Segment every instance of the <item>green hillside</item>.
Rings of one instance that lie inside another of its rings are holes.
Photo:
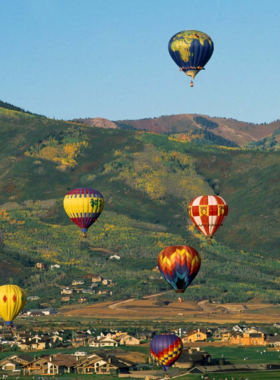
[[[199,144],[177,135],[161,135],[132,130],[94,128],[82,124],[53,120],[30,114],[0,108],[0,165],[1,169],[0,194],[0,225],[4,235],[4,244],[1,249],[2,261],[0,283],[13,282],[25,287],[29,295],[39,295],[41,299],[28,304],[33,307],[42,304],[59,306],[61,302],[60,287],[89,274],[97,273],[112,280],[115,286],[99,288],[113,291],[112,299],[123,299],[127,297],[140,297],[170,288],[153,269],[156,265],[158,254],[165,246],[175,244],[188,244],[198,249],[202,257],[202,268],[193,285],[186,293],[185,299],[215,298],[223,302],[245,301],[255,297],[278,303],[280,299],[279,283],[280,263],[277,259],[280,239],[279,224],[280,210],[279,175],[280,153]],[[83,239],[79,230],[68,218],[63,209],[62,203],[65,193],[71,188],[86,186],[98,189],[105,196],[105,208],[97,223],[91,227],[87,239]],[[224,226],[218,232],[212,246],[208,245],[202,235],[191,226],[187,211],[188,202],[197,195],[215,193],[224,197],[229,205],[229,215]],[[57,263],[61,268],[40,271],[34,267],[40,261],[48,266]],[[107,294],[95,295],[85,295],[90,303],[109,298]],[[121,257],[120,261],[108,258],[115,253]],[[75,302],[80,295],[76,294],[71,302]],[[85,278],[86,285],[90,285],[90,279]]]

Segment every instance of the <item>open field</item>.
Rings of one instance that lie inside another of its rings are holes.
[[[202,301],[171,302],[167,305],[157,303],[157,299],[151,298],[140,300],[131,299],[116,303],[110,302],[104,302],[88,306],[74,306],[61,308],[60,312],[65,316],[88,318],[93,315],[96,318],[113,318],[127,320],[134,319],[138,320],[145,319],[152,319],[165,320],[198,322],[235,323],[242,321],[249,323],[274,323],[280,320],[280,309],[279,305],[268,304],[257,301],[251,301],[246,303],[230,304],[212,304],[207,301]]]

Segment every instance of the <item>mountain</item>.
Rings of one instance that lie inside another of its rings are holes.
[[[169,286],[154,272],[159,252],[168,245],[187,244],[197,249],[202,257],[202,267],[192,286],[185,292],[185,299],[201,300],[206,298],[215,299],[221,302],[244,302],[253,298],[276,303],[280,302],[279,289],[280,200],[279,183],[280,152],[275,151],[250,149],[197,143],[202,139],[191,139],[187,133],[158,134],[141,131],[133,125],[127,130],[119,128],[111,129],[98,128],[81,123],[61,121],[0,107],[0,228],[3,232],[4,242],[1,251],[0,283],[13,282],[24,287],[30,296],[40,296],[40,300],[29,304],[32,308],[40,303],[56,306],[61,306],[61,286],[71,286],[72,280],[84,278],[87,287],[90,282],[89,276],[96,273],[113,280],[111,299],[140,298],[145,295],[167,290]],[[83,239],[77,226],[70,222],[63,208],[63,198],[69,189],[83,186],[97,188],[105,197],[105,208],[97,223],[90,228],[87,239]],[[218,230],[212,245],[208,245],[205,239],[191,224],[188,214],[188,204],[197,194],[221,194],[229,205],[229,215],[224,226]],[[214,134],[216,120],[196,119],[196,126],[207,123],[206,130]],[[106,299],[107,295],[85,295],[90,303]],[[45,272],[35,267],[38,262],[47,265]],[[120,255],[120,260],[109,259],[114,254]],[[59,264],[61,268],[51,269],[51,264]],[[79,295],[75,294],[70,302],[76,302]],[[193,120],[190,115],[190,129]]]
[[[210,117],[205,115],[185,114],[180,115],[162,116],[160,117],[136,120],[128,120],[114,121],[118,125],[125,125],[133,129],[137,129],[159,133],[167,133],[190,132],[198,129],[210,131],[214,134],[236,143],[238,146],[242,147],[251,142],[254,142],[269,136],[280,127],[280,120],[277,120],[268,124],[265,123],[261,124],[248,123],[231,119],[216,117]]]
[[[74,119],[73,121],[85,124],[89,126],[94,126],[96,127],[108,129],[108,128],[115,129],[119,127],[113,122],[109,120],[104,118],[99,117],[97,118],[87,118],[81,119],[83,118],[78,119]]]

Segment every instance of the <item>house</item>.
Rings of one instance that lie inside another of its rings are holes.
[[[265,338],[264,333],[245,333],[233,332],[229,340],[230,345],[231,344],[235,344],[248,346],[253,345],[265,345]]]
[[[83,289],[82,292],[84,294],[95,294],[95,290],[89,289]]]
[[[23,366],[23,371],[24,375],[52,375],[57,374],[72,373],[75,371],[75,367],[77,360],[74,355],[60,354],[55,355],[47,356],[39,358],[34,360],[30,363]]]
[[[87,298],[83,297],[82,297],[78,299],[78,303],[83,303],[87,301]]]
[[[55,269],[59,269],[60,267],[60,265],[56,264],[52,265],[50,265],[50,269],[52,270]]]
[[[40,297],[38,296],[29,296],[26,298],[28,301],[32,301],[40,299]]]
[[[179,358],[174,365],[174,367],[183,368],[191,368],[196,365],[205,365],[210,363],[211,361],[211,356],[208,352],[204,351],[200,351],[200,348],[191,348],[189,349],[184,349],[182,353]]]
[[[69,287],[65,287],[61,292],[61,294],[72,294],[73,293],[73,289],[72,289]]]
[[[108,279],[103,279],[102,282],[103,285],[108,285],[112,283],[112,280]]]
[[[1,360],[0,363],[0,368],[5,371],[20,371],[22,367],[22,365],[18,362],[12,359],[4,358],[6,359]]]
[[[102,281],[102,277],[100,275],[96,274],[95,274],[93,275],[92,276],[92,282],[94,283],[101,282]]]
[[[45,314],[40,311],[31,311],[33,312],[29,313],[29,316],[33,317],[44,316],[44,315]]]
[[[62,302],[66,302],[70,301],[71,297],[67,296],[63,296],[61,299]]]
[[[279,347],[280,345],[280,335],[275,335],[273,336],[267,336],[266,339],[266,345],[269,345],[275,347]]]
[[[100,295],[102,294],[111,295],[113,294],[113,292],[108,290],[100,290],[100,292],[99,290],[97,294]]]
[[[140,339],[138,339],[129,335],[126,333],[118,333],[112,338],[120,345],[139,345],[140,343]]]
[[[106,347],[104,346],[116,347],[118,346],[118,342],[117,341],[113,339],[108,337],[106,337],[99,339],[93,338],[89,338],[88,341],[88,345],[91,347]]]
[[[206,341],[207,339],[207,334],[205,329],[198,329],[200,328],[193,330],[188,330],[187,335],[187,336],[182,338],[182,342],[185,343],[191,342]]]
[[[72,283],[73,286],[79,285],[83,285],[84,283],[84,281],[82,280],[73,280]]]
[[[92,373],[101,374],[124,373],[128,373],[130,366],[135,363],[129,362],[128,364],[125,360],[112,356],[108,356],[105,354],[94,354],[88,357],[76,364],[76,369],[78,374],[94,374]]]
[[[117,255],[113,255],[109,257],[109,259],[113,259],[120,260],[121,257]]]
[[[37,269],[44,270],[46,269],[45,264],[38,262],[40,263],[36,263],[35,266]]]
[[[33,309],[26,312],[26,313],[28,316],[33,312],[41,312],[45,315],[47,315],[56,314],[56,310],[52,308],[47,308],[43,309]]]

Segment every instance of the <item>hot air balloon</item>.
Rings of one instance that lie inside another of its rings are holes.
[[[159,254],[158,259],[158,267],[164,279],[174,288],[176,293],[184,293],[187,288],[191,283],[197,275],[200,268],[201,263],[201,259],[199,254],[194,248],[187,246],[171,246],[166,248]]]
[[[222,224],[226,217],[228,213],[228,206],[223,198],[219,196],[210,195],[210,196],[204,195],[206,196],[200,196],[192,200],[189,205],[189,214],[193,223],[208,239],[208,243],[211,244],[211,240],[213,236]]]
[[[13,321],[17,316],[23,309],[26,303],[26,295],[25,291],[16,285],[4,285],[0,287],[0,315],[5,322],[9,329],[13,326]]]
[[[104,199],[102,195],[99,191],[89,188],[78,188],[68,192],[64,199],[64,209],[67,214],[76,225],[80,228],[83,233],[83,236],[86,237],[87,231],[90,226],[97,220],[101,213],[103,209],[104,205]]]
[[[150,351],[152,355],[158,363],[162,365],[164,371],[167,371],[169,367],[173,365],[177,360],[180,356],[182,352],[183,346],[182,342],[180,338],[174,334],[163,334],[159,335],[155,335],[150,344]]]
[[[174,35],[170,40],[168,45],[168,49],[171,56],[175,63],[179,66],[180,70],[184,72],[193,79],[202,70],[204,70],[204,67],[212,56],[214,49],[214,45],[212,39],[206,34],[202,32],[194,30],[185,30]],[[189,84],[193,87],[193,81]]]

